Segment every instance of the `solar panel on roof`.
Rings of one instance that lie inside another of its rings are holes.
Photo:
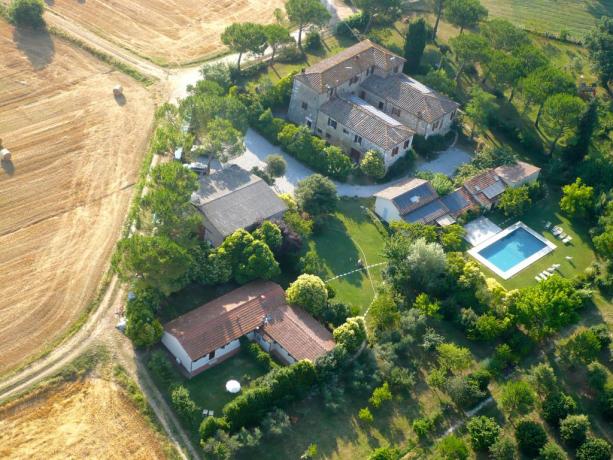
[[[487,198],[491,199],[497,196],[502,193],[505,189],[504,185],[500,181],[496,181],[496,182],[483,189],[482,193],[483,192]]]

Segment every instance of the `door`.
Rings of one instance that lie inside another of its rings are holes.
[[[353,148],[352,148],[350,152],[350,157],[356,164],[360,162],[361,158],[361,152]]]

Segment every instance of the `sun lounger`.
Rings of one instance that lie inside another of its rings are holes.
[[[538,274],[536,277],[535,275],[535,279],[537,282],[541,282],[542,280],[542,279]]]
[[[558,237],[559,238],[562,240],[568,237],[568,235],[564,232],[563,232],[559,234]]]
[[[572,237],[568,236],[566,237],[562,240],[564,244],[568,244],[572,239]]]
[[[550,223],[549,221],[545,223],[545,229],[549,229],[550,225],[551,227],[551,221]]]
[[[556,237],[564,231],[562,229],[558,227],[554,227],[552,230],[552,235],[553,233]]]

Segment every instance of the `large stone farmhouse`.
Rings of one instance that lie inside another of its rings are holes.
[[[454,223],[459,216],[471,210],[481,207],[489,210],[495,205],[504,191],[508,188],[515,188],[525,184],[533,183],[539,178],[540,168],[520,161],[511,165],[505,165],[492,169],[488,169],[465,181],[463,185],[447,195],[440,197],[428,181],[417,178],[410,178],[393,185],[375,194],[375,213],[388,222],[403,220],[410,223],[435,224],[442,226]]]
[[[363,154],[371,148],[384,154],[386,166],[390,165],[411,148],[414,133],[427,137],[434,134],[444,134],[449,131],[459,105],[451,100],[402,73],[405,60],[367,39],[349,48],[304,70],[294,78],[292,93],[288,116],[291,121],[307,126],[314,133],[331,143],[343,147],[355,161],[359,161]]]
[[[199,190],[192,195],[191,202],[201,213],[203,217],[204,237],[214,246],[220,245],[224,239],[235,231],[242,228],[250,230],[260,221],[280,218],[287,209],[286,205],[262,179],[235,165],[230,165],[223,169],[201,177]]]
[[[314,360],[333,349],[334,343],[331,333],[321,324],[301,308],[290,306],[286,303],[284,291],[279,285],[269,281],[256,281],[247,284],[220,297],[167,323],[164,327],[162,342],[187,374],[191,377],[221,362],[237,353],[240,348],[240,338],[245,337],[258,342],[263,349],[288,364],[305,359]]]

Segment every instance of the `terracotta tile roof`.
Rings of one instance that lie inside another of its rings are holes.
[[[492,169],[488,169],[464,182],[464,186],[473,197],[482,204],[486,205],[490,205],[494,203],[498,197],[505,189],[505,185],[498,176]]]
[[[197,360],[214,350],[263,326],[269,335],[298,360],[305,358],[314,359],[328,351],[334,346],[331,333],[307,313],[298,308],[287,306],[284,290],[277,284],[269,281],[256,281],[247,284],[195,309],[171,321],[164,326],[165,332],[175,336],[192,360]],[[269,316],[269,324],[264,326],[264,318]]]
[[[370,67],[374,65],[384,70],[391,70],[395,65],[402,66],[405,60],[369,40],[364,40],[344,50],[329,58],[323,60],[308,68],[296,77],[320,93],[326,91],[326,86],[335,87],[347,81],[353,77],[365,71]]]
[[[350,100],[338,98],[334,98],[322,105],[320,109],[321,112],[384,150],[389,150],[398,145],[410,140],[414,133],[413,131],[359,98],[354,97]]]
[[[540,172],[540,168],[531,164],[519,161],[516,164],[500,166],[494,169],[495,173],[506,183],[510,185],[520,182],[536,173]]]
[[[361,84],[362,88],[386,100],[413,115],[429,123],[432,123],[448,113],[455,111],[460,105],[445,96],[427,87],[421,83],[403,74],[398,74],[385,78],[375,75],[370,77]]]

